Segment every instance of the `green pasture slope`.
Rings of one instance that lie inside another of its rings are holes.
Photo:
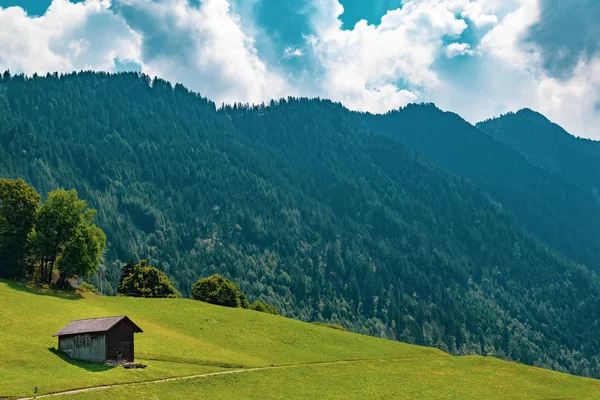
[[[103,399],[120,398],[185,399],[192,398],[252,398],[256,399],[331,398],[361,398],[480,399],[484,398],[545,399],[559,398],[588,399],[600,398],[600,381],[572,376],[482,357],[452,357],[438,350],[359,335],[247,310],[223,308],[189,300],[173,299],[143,299],[73,295],[30,289],[22,284],[0,281],[0,396],[24,397],[33,395],[33,388],[38,385],[38,395],[88,387],[135,382],[139,384],[51,398]],[[145,332],[136,336],[136,359],[148,365],[145,370],[131,370],[70,361],[52,349],[58,345],[51,335],[70,320],[111,315],[129,315]],[[251,369],[258,367],[274,367],[267,369],[159,383],[140,383],[164,378],[198,375],[214,372]]]

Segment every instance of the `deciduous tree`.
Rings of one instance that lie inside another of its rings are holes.
[[[62,273],[62,281],[75,275],[84,276],[96,269],[106,245],[106,238],[102,230],[93,224],[96,211],[88,208],[86,202],[78,198],[78,193],[74,190],[67,191],[60,189],[49,193],[48,198],[38,211],[35,228],[30,235],[30,241],[35,259],[38,266],[38,277],[40,281],[50,283],[53,270],[57,265]]]
[[[127,296],[139,297],[162,298],[175,298],[181,296],[180,292],[176,289],[165,273],[153,267],[148,266],[146,260],[142,260],[141,262],[135,265],[132,271],[128,276],[124,278],[118,288],[118,292]]]
[[[36,211],[40,202],[40,195],[22,180],[0,179],[0,277],[11,278],[21,278],[27,273],[26,257],[29,249],[28,242],[28,236],[34,226]]]
[[[192,287],[192,295],[194,299],[217,305],[232,307],[241,307],[246,308],[248,307],[248,303],[244,294],[235,283],[217,274],[215,274],[207,278],[199,279]]]

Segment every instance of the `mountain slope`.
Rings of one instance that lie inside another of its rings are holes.
[[[382,115],[361,114],[361,118],[368,128],[378,133],[391,137],[424,155],[438,164],[456,173],[467,177],[490,193],[492,197],[517,216],[530,232],[576,261],[584,264],[596,271],[600,271],[600,215],[600,205],[589,191],[551,171],[546,171],[533,165],[518,152],[482,132],[455,114],[441,111],[433,105],[410,105],[403,109]]]
[[[513,216],[472,183],[437,167],[389,138],[367,132],[357,115],[330,101],[290,99],[252,108],[237,105],[217,111],[214,104],[183,88],[135,74],[85,73],[41,78],[4,77],[0,85],[0,176],[22,177],[44,193],[55,187],[73,187],[98,210],[98,223],[107,233],[109,247],[106,255],[107,285],[116,283],[123,260],[146,258],[154,265],[166,271],[185,294],[197,278],[219,272],[233,278],[253,301],[257,297],[275,304],[285,315],[304,320],[333,321],[359,332],[439,347],[454,354],[481,353],[586,375],[600,376],[597,333],[600,285],[595,274],[561,256],[528,234]]]
[[[33,387],[38,387],[37,395],[112,384],[126,384],[168,378],[223,372],[240,371],[232,374],[151,384],[143,384],[51,398],[80,399],[148,398],[165,399],[213,398],[394,398],[403,397],[475,399],[508,397],[515,399],[536,397],[593,399],[600,389],[600,382],[483,357],[452,357],[438,350],[359,335],[247,310],[223,308],[189,300],[173,299],[140,299],[57,293],[52,291],[31,289],[22,284],[0,281],[0,304],[12,306],[0,308],[0,327],[4,349],[0,354],[0,396],[33,396]],[[133,370],[75,361],[53,350],[58,340],[51,335],[72,319],[126,314],[145,331],[135,336],[136,361],[148,364],[145,370]],[[272,369],[249,371],[255,367]]]
[[[496,139],[519,152],[531,162],[541,168],[563,177],[575,185],[585,190],[600,194],[600,142],[575,137],[540,114],[528,109],[524,109],[516,113],[510,113],[503,116],[478,123],[477,127]]]

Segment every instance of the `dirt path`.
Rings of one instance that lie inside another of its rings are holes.
[[[105,390],[118,387],[122,387],[151,384],[190,379],[202,378],[220,375],[264,370],[276,368],[284,368],[282,367],[261,367],[257,368],[253,368],[233,370],[223,371],[203,374],[169,378],[147,381],[124,383],[92,387],[85,388],[52,393],[31,397],[19,398],[15,400],[29,400],[46,398],[67,395],[72,395],[87,392]]]
[[[73,395],[86,392],[106,390],[113,388],[153,384],[167,382],[211,377],[221,375],[234,374],[266,370],[290,368],[319,365],[325,365],[349,363],[356,363],[374,361],[412,360],[420,357],[407,357],[403,358],[388,358],[366,359],[328,361],[270,366],[231,370],[187,376],[166,378],[162,379],[146,381],[125,383],[107,385],[84,388],[46,394],[30,397],[17,398],[14,400],[30,400],[47,398],[66,395]]]

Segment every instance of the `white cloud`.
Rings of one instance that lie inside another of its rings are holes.
[[[515,10],[505,16],[501,22],[488,33],[485,36],[481,41],[480,50],[494,57],[518,67],[523,68],[534,63],[538,63],[540,55],[533,47],[525,45],[523,40],[527,34],[531,26],[539,20],[539,13],[538,0],[522,0],[522,4]]]
[[[40,17],[29,17],[21,7],[0,8],[0,69],[26,73],[67,72],[86,69],[112,71],[116,68],[114,61],[117,57],[122,62],[132,61],[142,65],[142,71],[152,76],[156,75],[175,82],[180,82],[218,102],[257,102],[288,94],[285,81],[277,74],[269,70],[267,64],[257,56],[253,38],[243,33],[238,16],[230,11],[228,0],[204,0],[197,9],[186,0],[112,0],[88,0],[84,3],[75,4],[65,0],[54,0],[45,14]]]
[[[471,56],[476,53],[469,47],[471,46],[467,43],[452,43],[446,46],[446,53],[449,58],[454,58],[454,57],[467,55]]]
[[[286,85],[284,80],[268,68],[267,64],[258,57],[253,38],[245,34],[241,27],[239,16],[231,11],[227,0],[205,0],[197,7],[192,6],[187,0],[115,0],[113,4],[114,10],[135,30],[143,37],[142,56],[143,71],[151,75],[157,75],[169,80],[179,82],[218,102],[257,102],[286,94]]]
[[[530,73],[489,57],[483,57],[477,56],[468,61],[473,63],[464,67],[465,71],[457,75],[453,74],[444,77],[439,87],[429,92],[424,100],[433,102],[443,109],[456,112],[471,123],[475,123],[488,118],[527,107],[532,108],[537,104],[537,96],[538,82],[531,79]]]
[[[321,11],[313,19],[316,34],[310,37],[309,43],[325,72],[321,86],[325,96],[341,101],[350,108],[375,112],[381,112],[404,105],[419,98],[421,88],[430,89],[439,85],[439,77],[431,68],[443,46],[443,37],[458,37],[467,27],[466,22],[456,16],[456,2],[432,1],[410,1],[405,3],[401,9],[389,11],[381,20],[380,25],[370,25],[365,21],[358,22],[352,30],[342,30],[339,17],[343,9],[337,0],[317,1]]]
[[[543,67],[543,50],[526,37],[531,29],[544,15],[537,0],[398,0],[399,9],[387,11],[376,26],[360,20],[352,29],[343,29],[340,17],[344,9],[338,0],[302,0],[300,18],[310,19],[298,33],[305,37],[307,43],[269,48],[267,32],[253,13],[254,5],[263,0],[239,0],[232,9],[229,0],[205,0],[198,2],[183,0],[89,0],[75,5],[67,0],[54,0],[42,17],[29,17],[20,7],[0,8],[0,68],[27,74],[87,69],[115,71],[114,59],[138,63],[145,73],[183,84],[218,102],[257,102],[287,95],[321,96],[340,101],[351,109],[384,112],[415,101],[433,101],[443,108],[457,112],[472,122],[524,107],[537,109],[575,134],[600,138],[600,62],[599,58],[583,59],[567,78],[550,76]],[[262,53],[258,53],[256,40],[260,40]]]
[[[597,105],[600,100],[600,56],[586,63],[582,62],[576,67],[571,78],[564,80],[546,76],[539,83],[537,94],[537,100],[536,109],[574,134],[600,139],[600,115]]]
[[[284,58],[291,58],[302,57],[304,54],[302,50],[298,48],[292,47],[291,46],[284,49]]]
[[[117,17],[108,10],[108,1],[89,0],[84,3],[74,4],[66,0],[55,0],[42,17],[30,18],[21,7],[0,8],[0,70],[8,69],[26,73],[67,72],[84,69],[114,70],[114,58],[118,57],[122,60],[136,60],[139,56],[138,50],[139,36],[132,31]]]
[[[511,111],[526,107],[534,108],[562,126],[573,134],[600,139],[600,114],[594,105],[600,100],[600,58],[587,61],[580,61],[573,73],[568,79],[561,79],[550,76],[544,68],[540,49],[529,41],[525,40],[531,27],[538,22],[540,17],[539,2],[535,0],[520,0],[519,7],[505,16],[501,22],[482,39],[479,49],[489,61],[488,80],[498,80],[497,70],[511,71],[499,81],[506,86],[502,90],[500,86],[494,91],[487,91],[490,98],[482,101],[488,103],[492,101],[502,105],[502,112]],[[482,102],[476,102],[480,107]],[[498,101],[503,98],[503,102]]]
[[[474,22],[477,27],[482,27],[494,25],[498,23],[498,17],[494,14],[488,14],[488,10],[492,7],[484,2],[474,2],[468,1],[463,4],[459,6],[464,9],[461,14],[462,18],[467,18]]]

